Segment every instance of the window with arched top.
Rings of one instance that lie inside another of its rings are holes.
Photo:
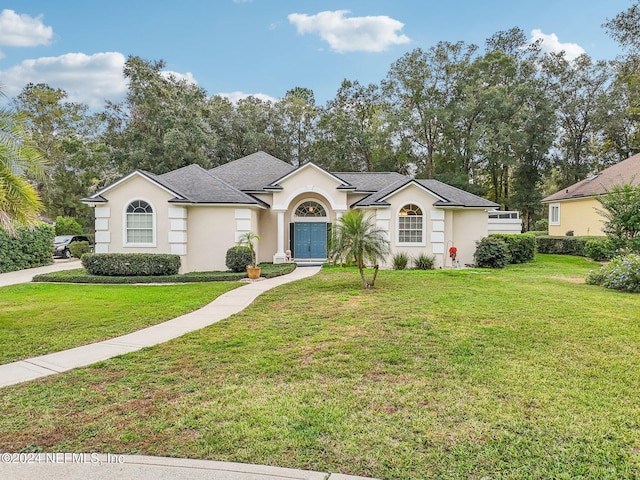
[[[423,243],[423,211],[416,205],[412,204],[408,204],[400,209],[398,221],[398,243]]]
[[[143,200],[135,200],[128,205],[126,211],[126,222],[125,229],[126,243],[131,244],[150,245],[154,244],[154,214],[153,209],[150,204]]]
[[[314,201],[305,201],[299,205],[296,209],[295,214],[296,217],[326,217],[327,215],[325,208],[319,203]]]

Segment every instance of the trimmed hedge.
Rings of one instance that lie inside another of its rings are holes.
[[[181,263],[179,255],[161,254],[144,254],[134,253],[130,254],[114,253],[106,253],[96,254],[88,253],[83,255],[81,260],[82,264],[90,275],[107,276],[158,276],[175,275],[178,273]]]
[[[537,252],[545,254],[561,254],[568,255],[585,256],[585,246],[587,241],[596,237],[555,236],[541,236],[537,238]]]
[[[55,231],[53,226],[45,223],[40,223],[32,227],[16,227],[15,231],[16,235],[12,236],[0,228],[0,273],[14,271],[46,265],[53,263],[53,240]]]
[[[518,264],[533,261],[536,250],[536,236],[529,233],[525,233],[521,234],[492,234],[490,237],[498,238],[504,241],[507,247],[508,253],[508,262],[511,264]]]
[[[129,284],[152,283],[182,283],[228,281],[237,281],[247,278],[246,272],[242,273],[226,272],[193,272],[184,274],[160,276],[100,276],[87,274],[85,269],[80,268],[38,275],[33,278],[33,282],[71,283],[94,284]],[[262,278],[272,278],[290,273],[296,268],[296,263],[274,264],[260,264]]]
[[[247,267],[253,264],[253,258],[251,250],[248,246],[238,246],[227,249],[225,261],[226,267],[233,272],[245,272]]]
[[[616,250],[614,243],[607,237],[604,237],[596,239],[590,239],[586,241],[584,250],[587,257],[597,261],[602,261],[609,260],[615,256]]]

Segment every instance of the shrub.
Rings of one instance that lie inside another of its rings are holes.
[[[434,269],[436,260],[435,256],[431,255],[421,254],[416,258],[414,259],[415,269],[426,270]]]
[[[542,236],[537,238],[537,252],[547,254],[561,254],[568,255],[585,256],[585,252],[584,249],[586,242],[591,237],[583,237],[567,236],[563,237],[555,236]]]
[[[0,227],[0,273],[14,271],[50,264],[54,261],[52,257],[53,249],[54,227],[44,223],[40,223],[32,227],[25,227],[19,226],[15,228],[15,236],[11,236]]]
[[[396,253],[393,257],[393,268],[396,270],[404,270],[406,269],[408,264],[409,258],[407,254],[403,252],[398,252],[400,253]]]
[[[474,254],[474,259],[477,267],[486,268],[504,268],[508,263],[509,255],[507,245],[501,238],[491,237],[485,237],[476,242],[476,250]]]
[[[155,276],[174,275],[178,273],[181,263],[179,255],[159,254],[123,254],[115,253],[97,254],[87,253],[82,256],[82,264],[90,275],[117,276]]]
[[[607,288],[628,292],[640,293],[640,254],[628,254],[628,255],[614,258],[608,263],[601,267],[600,271],[593,272],[589,272],[586,279],[587,283],[602,285]]]
[[[509,257],[507,262],[514,264],[524,263],[533,261],[536,249],[536,236],[525,232],[524,234],[492,234],[491,237],[498,238],[504,241],[507,246]]]
[[[33,282],[40,282],[112,284],[157,283],[180,283],[226,281],[237,281],[247,277],[246,272],[241,273],[212,271],[213,272],[192,272],[183,274],[160,276],[98,276],[88,274],[84,269],[67,270],[33,276]],[[272,278],[290,273],[296,268],[296,263],[273,264],[272,263],[261,264],[263,278]]]
[[[252,264],[253,258],[251,249],[247,246],[237,246],[227,249],[225,265],[233,272],[246,272],[246,268]]]
[[[68,217],[58,216],[55,221],[55,236],[64,235],[81,235],[84,233],[83,228],[73,217]]]
[[[548,230],[549,224],[548,219],[544,218],[545,219],[540,219],[536,220],[534,226],[535,230],[540,231],[546,231],[548,234]]]
[[[79,242],[73,242],[68,245],[68,248],[72,256],[76,258],[82,258],[83,255],[90,252],[90,244],[84,240]]]
[[[584,247],[585,256],[597,261],[610,260],[615,254],[615,248],[613,244],[607,237],[603,238],[587,240]]]

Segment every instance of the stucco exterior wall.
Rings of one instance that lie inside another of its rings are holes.
[[[457,258],[461,266],[474,263],[474,255],[476,248],[475,242],[488,235],[488,214],[486,210],[479,209],[471,210],[456,209],[451,211],[453,219],[452,226],[452,240],[457,249]],[[451,263],[448,257],[448,250],[451,244],[448,244],[446,249],[449,266]]]
[[[602,231],[604,218],[596,210],[602,209],[602,205],[598,202],[596,198],[591,197],[582,199],[570,200],[566,200],[549,204],[549,235],[556,236],[565,236],[567,232],[572,230],[575,236],[603,236],[604,232]],[[560,221],[558,225],[552,225],[551,220],[551,205],[559,205],[560,209],[559,216]]]
[[[236,208],[232,206],[190,206],[188,217],[188,228],[189,234],[187,246],[187,259],[182,268],[186,271],[227,271],[225,260],[227,250],[237,244],[238,236],[247,231],[258,233],[258,211],[240,207]],[[262,242],[254,243],[259,259],[261,254]]]
[[[315,167],[310,165],[309,167],[299,171],[279,184],[284,188],[280,191],[274,192],[272,207],[276,210],[283,208],[289,207],[301,197],[315,195],[326,200],[330,204],[326,206],[332,210],[346,210],[347,206],[347,193],[336,189],[342,183],[326,173]]]
[[[389,218],[388,222],[391,253],[386,266],[391,265],[393,255],[400,252],[405,252],[411,259],[421,254],[432,255],[436,258],[436,268],[443,266],[444,256],[444,249],[447,239],[445,231],[446,224],[445,211],[432,206],[437,198],[415,185],[410,185],[386,199],[390,204],[388,211]],[[407,204],[417,205],[423,213],[423,227],[422,242],[413,244],[400,243],[398,237],[399,212]],[[380,217],[383,213],[380,209],[377,213],[377,221],[380,226]]]
[[[170,253],[170,247],[168,234],[169,230],[168,201],[175,196],[144,179],[138,176],[134,176],[110,190],[104,196],[109,201],[105,204],[98,204],[97,208],[102,209],[96,219],[96,252],[101,253]],[[155,214],[155,246],[127,246],[125,239],[126,232],[124,230],[126,207],[134,200],[143,200],[150,204]]]

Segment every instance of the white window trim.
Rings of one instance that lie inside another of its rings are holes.
[[[125,203],[122,214],[122,230],[123,248],[155,248],[157,245],[157,231],[156,227],[157,211],[156,207],[149,199],[142,197],[135,197]],[[127,242],[127,207],[133,202],[138,200],[143,201],[150,205],[152,209],[152,235],[153,241],[150,243],[131,243]]]
[[[423,205],[414,201],[410,201],[402,204],[395,212],[395,246],[412,247],[423,247],[427,245],[426,238],[427,231],[426,226],[427,213]],[[410,204],[416,205],[422,212],[422,242],[399,242],[399,231],[400,230],[399,223],[400,217],[399,213],[405,206]]]
[[[291,212],[292,222],[295,223],[310,223],[314,222],[321,223],[330,223],[329,210],[325,203],[316,198],[306,198],[298,202],[297,202]],[[300,205],[301,205],[307,202],[313,202],[317,203],[322,206],[327,214],[327,216],[317,217],[299,217],[295,215],[295,213]]]
[[[554,203],[549,205],[549,225],[552,225],[556,226],[560,225],[560,218],[561,220],[560,213],[560,204],[558,203]],[[553,212],[556,207],[557,209],[557,219],[555,222],[553,219]]]

